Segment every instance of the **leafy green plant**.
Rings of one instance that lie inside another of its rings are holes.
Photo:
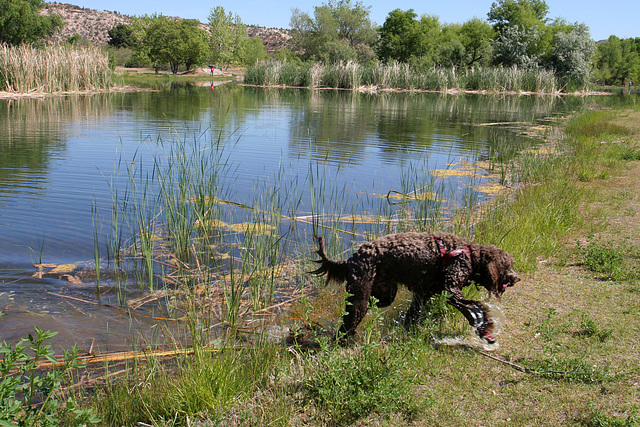
[[[306,382],[306,389],[311,397],[326,413],[333,425],[349,425],[366,415],[371,413],[384,414],[399,412],[410,418],[417,409],[417,403],[413,395],[411,383],[407,375],[411,370],[407,357],[399,348],[392,346],[382,346],[377,343],[368,343],[346,355],[342,349],[338,348],[325,351],[319,354],[317,359],[309,359],[312,369],[312,375]]]
[[[622,160],[629,161],[636,161],[640,160],[640,149],[634,145],[628,144],[620,144],[618,151],[618,155]]]
[[[584,266],[589,270],[593,272],[606,274],[615,280],[621,278],[624,256],[622,251],[615,247],[611,242],[603,243],[597,242],[590,240],[585,247],[579,243],[578,248],[584,258]]]
[[[582,318],[580,324],[581,329],[579,333],[581,335],[589,337],[594,337],[598,338],[602,343],[611,337],[613,333],[613,329],[610,328],[606,329],[601,329],[594,320],[590,318],[587,314],[582,314]]]
[[[637,410],[632,414],[625,417],[612,416],[608,415],[601,410],[596,408],[593,408],[585,420],[585,424],[594,427],[631,427],[640,425],[640,418],[637,414]]]
[[[553,322],[554,317],[556,316],[557,312],[554,308],[548,308],[547,315],[542,324],[538,326],[536,333],[541,335],[545,341],[552,341],[557,333],[557,329]]]
[[[57,426],[63,418],[70,421],[73,425],[94,424],[100,422],[90,409],[82,409],[77,406],[73,398],[69,396],[65,401],[62,392],[63,382],[72,376],[74,371],[82,367],[78,357],[79,349],[75,345],[71,351],[65,351],[62,369],[46,371],[38,368],[38,363],[46,360],[53,363],[58,363],[50,344],[44,343],[55,336],[57,332],[44,331],[35,326],[36,336],[30,334],[13,346],[4,342],[0,345],[0,353],[2,357],[0,364],[0,425],[7,426],[15,425],[26,426]]]

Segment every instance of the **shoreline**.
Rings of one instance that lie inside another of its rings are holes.
[[[269,89],[295,89],[348,91],[360,93],[374,94],[395,93],[437,93],[455,95],[475,95],[540,96],[592,96],[613,95],[613,92],[596,91],[598,90],[566,93],[567,92],[544,92],[522,91],[498,91],[457,89],[437,90],[413,89],[381,88],[366,86],[361,86],[356,89],[325,87],[291,86],[285,85],[255,85],[243,83],[238,83],[238,85],[246,87],[253,87]],[[102,89],[81,91],[49,92],[40,91],[20,92],[0,91],[0,100],[34,99],[59,96],[99,94],[106,93],[120,93],[144,91],[149,91],[150,89],[127,85],[123,86],[118,86],[108,89]]]
[[[457,95],[462,94],[493,95],[501,95],[518,96],[523,95],[552,96],[584,96],[611,95],[614,94],[610,92],[596,91],[562,92],[509,91],[497,91],[481,90],[459,89],[435,90],[417,89],[380,88],[367,86],[361,86],[355,89],[330,87],[324,86],[313,87],[305,86],[273,85],[257,85],[242,83],[241,86],[262,88],[291,89],[328,90],[349,91],[353,92],[374,94],[383,93],[437,93]]]
[[[135,88],[128,86],[124,86],[122,87],[116,87],[108,89],[91,90],[81,91],[50,92],[37,91],[27,92],[16,92],[0,91],[0,100],[36,99],[50,97],[74,95],[87,95],[109,93],[120,93],[144,91],[149,91],[149,89],[141,88]]]

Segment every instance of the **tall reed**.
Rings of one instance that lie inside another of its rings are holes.
[[[324,236],[331,254],[346,254],[361,243],[387,233],[407,231],[424,231],[443,228],[469,235],[472,226],[470,213],[479,200],[473,190],[455,190],[447,183],[450,175],[432,174],[424,158],[415,158],[404,168],[398,187],[386,194],[362,193],[353,198],[347,183],[338,183],[334,178],[341,167],[321,159],[309,159],[308,174],[291,176],[284,164],[268,180],[256,180],[253,199],[233,200],[234,166],[229,160],[232,144],[207,132],[192,137],[179,136],[170,141],[145,141],[131,158],[122,158],[114,171],[114,177],[120,175],[120,166],[126,167],[119,182],[110,181],[113,206],[111,232],[107,245],[116,273],[119,297],[127,294],[126,272],[137,273],[138,284],[150,290],[170,290],[171,300],[167,305],[185,313],[193,343],[209,344],[212,334],[224,330],[230,339],[240,327],[258,319],[255,313],[264,312],[276,303],[285,306],[287,300],[315,283],[306,272],[314,235]],[[407,78],[406,68],[399,64],[386,78]],[[340,70],[347,80],[356,67],[352,63]],[[483,178],[464,178],[463,186],[476,183]],[[463,218],[452,225],[445,225],[446,220],[456,216]],[[217,322],[227,328],[212,328]]]
[[[0,44],[0,90],[20,93],[36,91],[45,92],[61,92],[99,90],[109,89],[113,84],[112,72],[109,66],[108,55],[99,48],[95,47],[82,47],[54,46],[39,48],[29,45],[11,46],[4,44]]]
[[[393,62],[388,64],[378,63],[371,65],[363,65],[350,61],[331,64],[296,65],[272,61],[260,63],[248,68],[245,81],[249,84],[262,85],[285,85],[317,88],[324,87],[356,90],[365,88],[378,89],[445,91],[454,90],[467,90],[497,92],[523,92],[556,93],[560,91],[560,86],[554,72],[542,69],[524,69],[516,67],[477,67],[469,69],[443,68],[436,67],[423,69],[411,68],[408,64]]]

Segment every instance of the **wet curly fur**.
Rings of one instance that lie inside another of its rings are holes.
[[[479,336],[490,343],[495,342],[494,327],[485,304],[465,298],[461,292],[470,280],[487,289],[491,295],[498,296],[521,279],[513,269],[514,259],[510,254],[493,245],[475,243],[449,233],[418,233],[412,232],[387,235],[362,245],[349,259],[338,261],[330,259],[326,254],[322,237],[317,237],[319,248],[317,252],[321,259],[316,261],[321,266],[311,274],[326,275],[327,282],[346,282],[346,289],[350,295],[339,334],[353,334],[367,312],[370,296],[377,298],[379,307],[388,306],[395,300],[398,284],[404,284],[413,294],[413,299],[405,317],[405,323],[409,325],[416,321],[425,302],[435,294],[445,292],[450,295],[448,302],[462,313]],[[443,251],[439,247],[439,241],[443,246]]]

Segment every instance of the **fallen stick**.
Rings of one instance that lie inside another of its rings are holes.
[[[576,375],[580,375],[589,376],[593,375],[593,372],[577,372],[569,371],[547,370],[537,370],[529,368],[519,365],[489,354],[485,352],[476,349],[477,352],[491,359],[507,365],[511,366],[520,371],[525,373],[544,374],[551,374],[570,375],[568,374]]]

